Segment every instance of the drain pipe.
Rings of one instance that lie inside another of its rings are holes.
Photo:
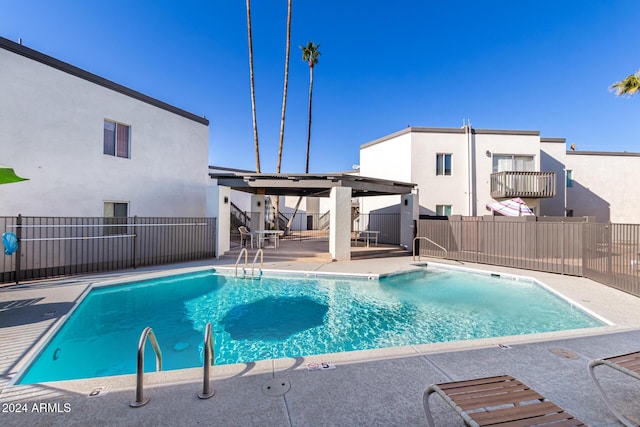
[[[469,119],[468,122],[464,125],[467,142],[468,168],[467,166],[468,180],[468,215],[471,216],[473,215],[473,195],[472,191],[473,187],[472,180],[473,180],[472,159],[471,129],[471,123]]]

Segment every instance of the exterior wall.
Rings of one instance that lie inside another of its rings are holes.
[[[541,138],[540,159],[540,171],[556,172],[556,197],[550,198],[540,199],[540,209],[538,214],[544,216],[565,216],[566,192],[566,178],[565,174],[566,152],[566,140],[563,138]]]
[[[567,189],[567,209],[573,210],[573,216],[595,216],[597,222],[629,223],[640,224],[640,200],[637,196],[637,187],[638,167],[640,163],[640,154],[628,153],[572,152],[566,152],[566,170],[573,170],[573,186]]]
[[[16,184],[2,186],[2,201],[0,215],[65,216],[103,216],[104,201],[129,202],[129,215],[150,216],[205,216],[208,158],[208,126],[18,54],[0,48],[0,128],[0,149],[3,163],[30,180]],[[103,128],[105,118],[131,126],[130,159],[103,155]]]
[[[452,205],[452,214],[468,215],[469,208],[468,197],[468,185],[469,181],[467,139],[463,129],[446,129],[440,130],[436,129],[432,131],[420,131],[412,132],[411,175],[406,181],[418,184],[420,204],[419,214],[436,215],[436,205]],[[436,176],[436,158],[437,154],[451,154],[451,168],[452,172],[450,176]]]
[[[410,132],[401,131],[383,140],[372,142],[361,147],[360,154],[360,175],[363,176],[407,182],[416,182],[411,180],[412,136]],[[360,210],[364,213],[372,212],[391,213],[399,213],[400,195],[396,196],[366,197],[360,198]]]
[[[235,205],[243,212],[250,212],[251,208],[251,194],[246,192],[230,189],[230,201]],[[219,166],[212,166],[210,165],[208,169],[210,173],[227,173],[240,172],[255,173],[250,171],[231,168]],[[217,186],[217,180],[208,178],[210,179],[208,181],[210,186]]]

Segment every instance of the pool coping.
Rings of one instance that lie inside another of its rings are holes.
[[[619,327],[614,323],[561,293],[534,277],[518,274],[473,268],[429,261],[414,261],[407,267],[384,273],[359,273],[327,271],[314,271],[279,269],[261,269],[260,277],[266,273],[266,277],[283,277],[292,276],[308,278],[345,278],[367,280],[377,280],[419,271],[430,266],[436,269],[468,272],[485,276],[496,276],[509,280],[532,282],[599,321],[604,322],[604,326],[537,333],[412,345],[303,356],[293,358],[289,357],[250,362],[259,372],[271,365],[278,365],[281,360],[284,366],[288,366],[287,360],[304,361],[308,363],[318,363],[330,360],[334,363],[340,363],[394,357],[402,357],[448,351],[456,351],[495,346],[500,347],[524,343],[536,342],[621,331]],[[7,386],[17,387],[44,384],[54,385],[70,391],[78,392],[76,385],[83,387],[87,382],[92,383],[96,380],[105,379],[99,383],[111,383],[110,377],[116,385],[126,378],[128,382],[137,374],[132,374],[46,382],[31,384],[17,384],[42,351],[59,331],[93,289],[102,288],[142,282],[159,278],[186,275],[200,272],[217,271],[235,273],[235,267],[221,265],[213,266],[205,266],[180,268],[148,273],[141,273],[115,279],[93,281],[89,283],[75,301],[73,307],[65,314],[59,317],[53,324],[15,365],[16,374],[11,378]],[[248,363],[213,365],[222,377],[227,370],[234,372],[238,370],[237,364],[244,372]],[[150,375],[164,378],[166,373],[196,370],[201,373],[202,368],[183,368],[167,371],[145,372],[145,376]]]

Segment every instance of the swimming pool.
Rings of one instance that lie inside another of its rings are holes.
[[[147,325],[153,328],[163,353],[163,370],[202,366],[202,340],[206,322],[212,322],[216,364],[240,363],[268,359],[514,335],[603,326],[601,322],[530,280],[515,280],[430,268],[374,279],[366,277],[307,277],[303,275],[263,276],[257,279],[232,277],[214,270],[92,289],[38,356],[19,382],[23,384],[135,373],[138,338]],[[154,371],[156,362],[150,346],[146,347],[145,370]]]

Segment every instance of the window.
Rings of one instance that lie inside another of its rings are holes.
[[[436,215],[439,216],[451,216],[451,210],[452,206],[450,205],[436,205]]]
[[[114,156],[125,158],[130,158],[130,126],[105,120],[104,121],[104,154]]]
[[[493,155],[493,172],[514,171],[534,171],[535,169],[534,156],[506,155]]]
[[[566,173],[566,187],[573,187],[573,171],[571,170],[567,170]]]
[[[127,224],[128,210],[128,203],[118,202],[104,202],[104,228],[103,235],[107,236],[112,235],[116,235],[127,234],[127,225],[119,226],[114,226],[114,224]]]
[[[436,175],[451,175],[451,160],[452,154],[436,154]]]

